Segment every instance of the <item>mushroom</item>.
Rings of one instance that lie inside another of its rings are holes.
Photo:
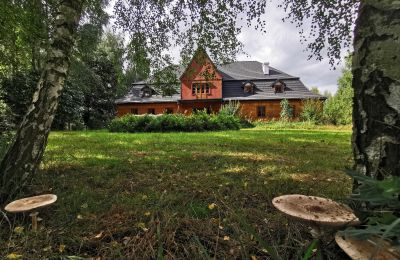
[[[329,199],[319,197],[294,194],[289,195],[285,195],[277,197],[272,200],[273,205],[280,211],[300,221],[308,223],[312,228],[312,233],[314,237],[320,234],[319,230],[321,226],[337,229],[347,225],[355,225],[359,224],[359,220],[354,214],[351,209],[344,205]]]
[[[36,232],[37,228],[38,217],[39,212],[33,210],[40,208],[40,207],[44,207],[54,203],[57,199],[57,196],[53,194],[45,194],[43,195],[35,196],[16,200],[6,205],[5,210],[12,213],[26,212],[30,212],[29,216],[31,217],[32,221],[32,230]]]
[[[354,260],[362,260],[366,259],[381,260],[395,260],[400,258],[400,257],[395,251],[391,252],[388,244],[384,242],[381,246],[378,240],[375,242],[371,240],[360,240],[348,238],[344,238],[344,237],[336,233],[335,240],[339,246],[348,256]]]

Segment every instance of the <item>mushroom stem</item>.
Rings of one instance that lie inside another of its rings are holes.
[[[319,240],[323,235],[324,234],[323,231],[320,226],[316,225],[310,225],[310,232],[312,236],[314,239],[318,239]]]
[[[37,231],[38,226],[38,222],[37,215],[40,213],[38,212],[32,212],[34,213],[30,213],[29,216],[31,217],[32,221],[32,229],[33,231]]]

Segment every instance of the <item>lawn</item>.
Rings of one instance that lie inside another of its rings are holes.
[[[285,129],[272,125],[260,125],[255,128],[235,131],[196,133],[151,133],[131,134],[111,133],[104,131],[52,132],[41,167],[25,195],[52,193],[59,195],[57,203],[41,212],[41,229],[36,233],[30,232],[28,216],[7,214],[9,221],[1,217],[0,238],[0,258],[11,253],[21,254],[25,259],[54,258],[62,256],[99,257],[103,259],[147,258],[170,259],[206,259],[215,256],[219,259],[251,259],[265,259],[268,255],[263,243],[276,247],[283,259],[292,259],[304,252],[311,240],[307,227],[289,220],[276,211],[270,202],[273,197],[284,194],[295,193],[328,197],[341,201],[351,192],[351,180],[341,171],[352,163],[349,128],[315,127],[311,129]],[[339,253],[332,247],[332,254]]]

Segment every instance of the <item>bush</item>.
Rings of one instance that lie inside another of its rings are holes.
[[[336,125],[344,125],[352,123],[352,109],[353,89],[349,86],[339,88],[337,94],[332,97],[326,100],[324,106],[324,120],[328,123]]]
[[[354,91],[352,85],[352,78],[353,78],[351,70],[351,58],[350,56],[346,58],[346,65],[341,76],[338,81],[338,88],[337,92],[334,96],[329,98],[325,101],[324,108],[324,120],[328,123],[338,125],[344,125],[352,123],[352,111]]]
[[[231,100],[227,103],[222,105],[220,111],[219,109],[219,114],[231,115],[232,116],[237,116],[240,110],[240,102],[238,101]]]
[[[288,100],[287,99],[283,99],[280,103],[281,109],[280,115],[280,119],[283,121],[289,121],[293,116],[293,109],[291,105],[290,105]]]
[[[242,119],[235,116],[223,114],[216,114],[208,115],[205,111],[201,111],[188,116],[180,114],[147,115],[128,115],[112,120],[108,127],[109,131],[114,132],[175,132],[173,131],[182,132],[196,132],[207,131],[230,130],[239,130],[242,126]],[[247,120],[246,122],[247,126],[250,124]]]
[[[321,123],[323,116],[323,104],[320,100],[316,99],[309,99],[304,101],[303,102],[303,110],[300,115],[300,119],[303,121],[310,121],[316,123]]]

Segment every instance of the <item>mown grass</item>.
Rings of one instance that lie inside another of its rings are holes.
[[[59,198],[55,205],[41,211],[42,227],[36,234],[29,231],[28,216],[7,214],[8,221],[2,217],[0,231],[0,257],[13,253],[21,254],[26,259],[54,258],[70,256],[91,257],[99,256],[103,259],[163,259],[206,259],[211,256],[220,259],[248,259],[255,255],[259,259],[268,258],[269,254],[257,240],[258,236],[266,243],[277,248],[278,253],[285,259],[295,259],[304,252],[311,239],[304,225],[290,221],[275,210],[270,202],[274,196],[290,193],[296,193],[328,197],[338,200],[344,199],[351,192],[351,181],[342,171],[345,166],[351,166],[350,130],[332,127],[310,130],[275,127],[271,124],[261,124],[255,128],[232,131],[197,133],[151,133],[131,134],[111,133],[104,131],[57,132],[51,134],[42,165],[26,194],[56,193]],[[337,252],[333,248],[325,251],[334,258]],[[25,228],[23,232],[13,230],[20,225]]]

